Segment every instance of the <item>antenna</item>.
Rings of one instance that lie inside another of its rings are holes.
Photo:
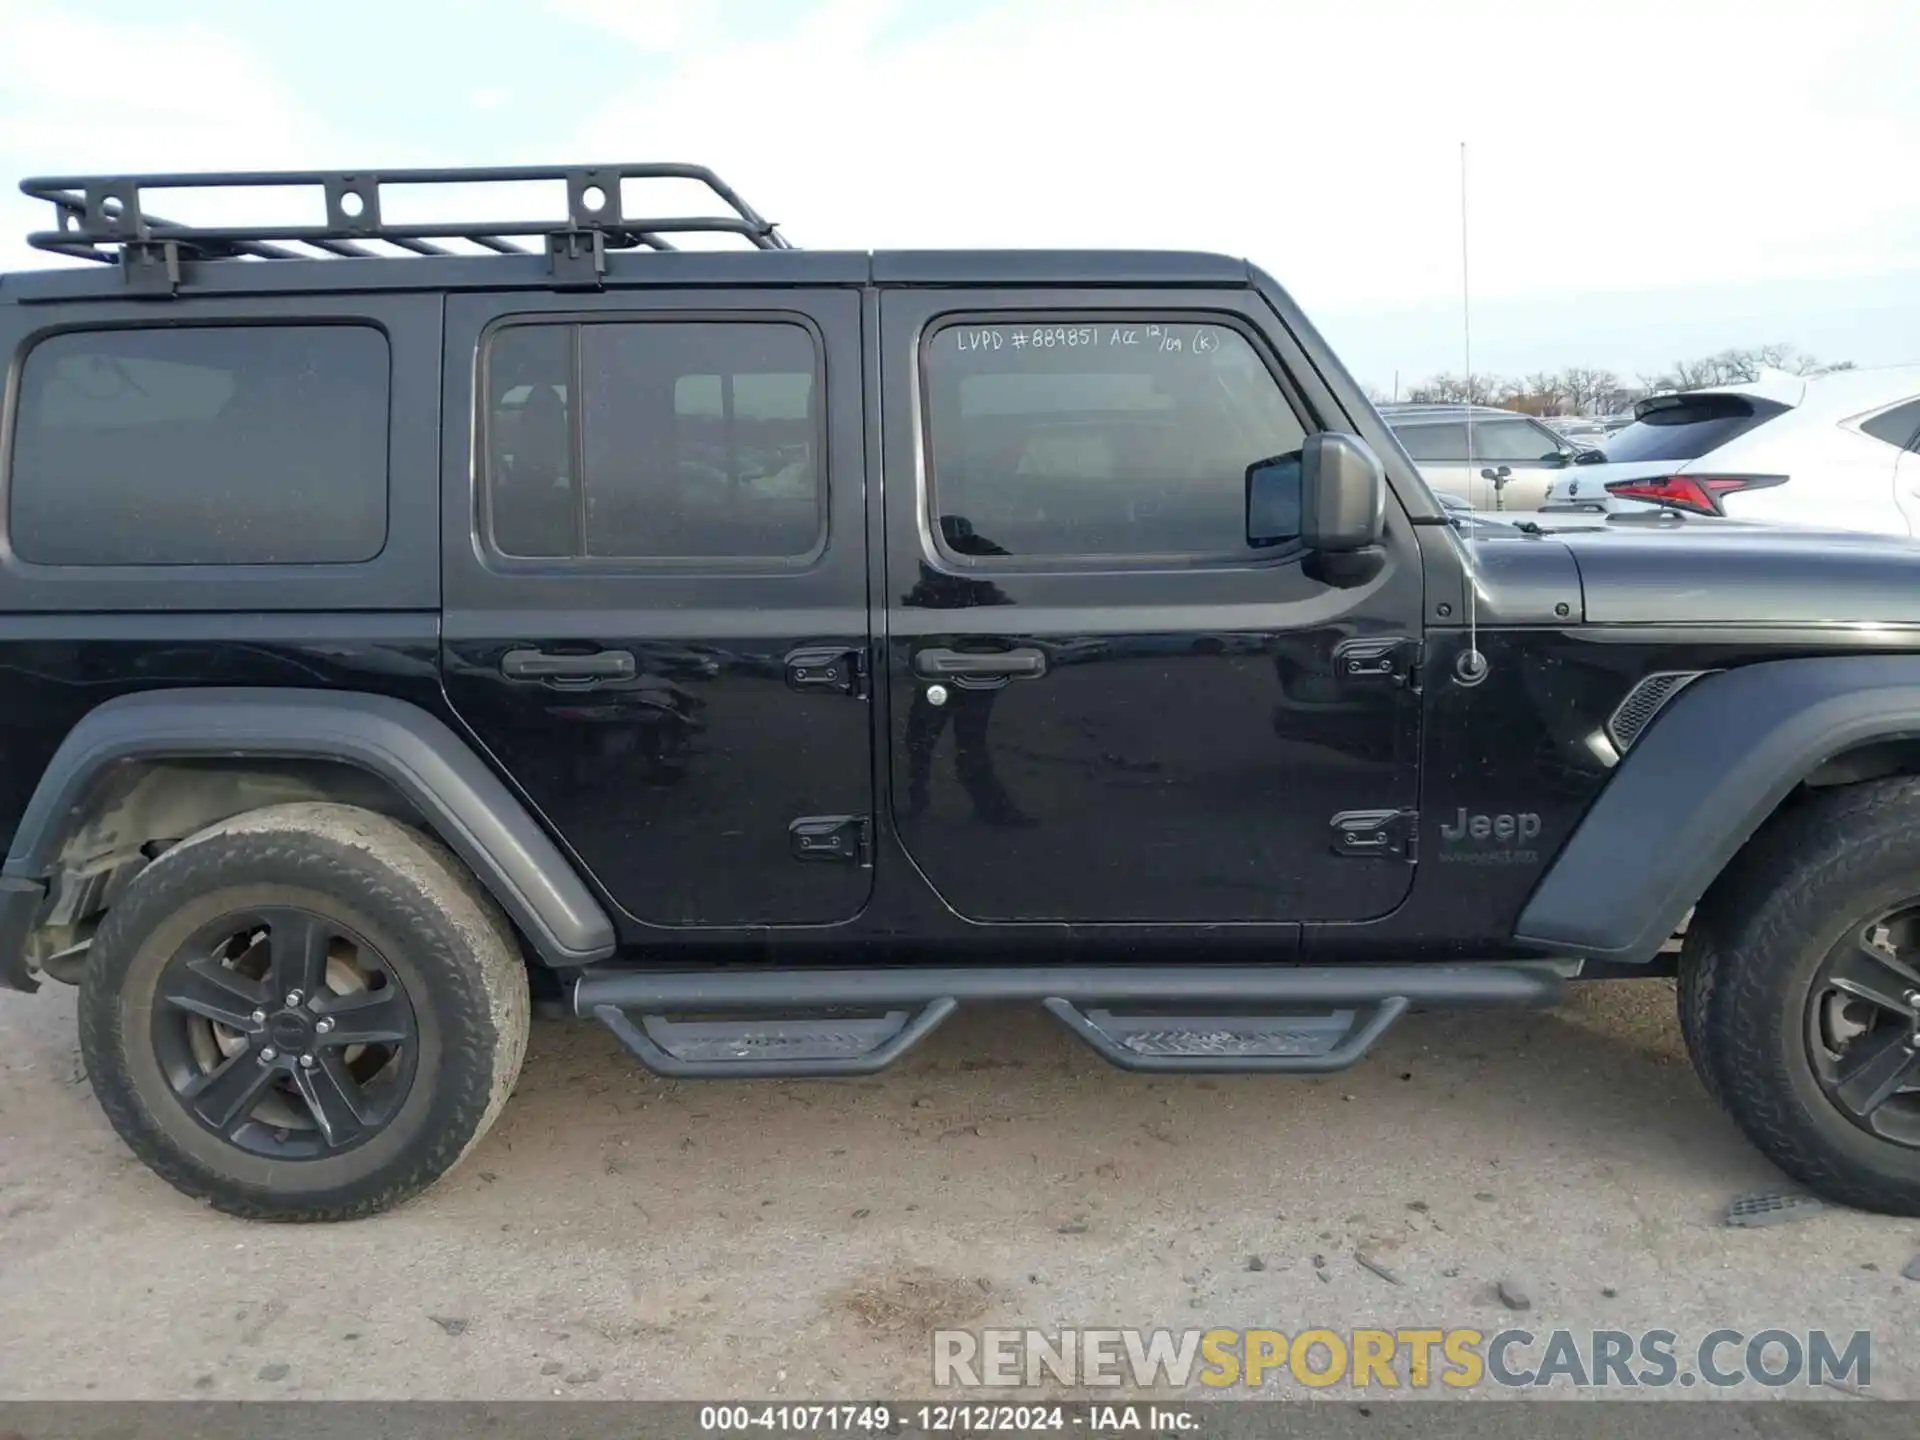
[[[1475,461],[1473,442],[1473,381],[1471,333],[1471,297],[1469,255],[1468,158],[1467,141],[1460,141],[1460,190],[1463,353],[1465,399],[1463,407],[1466,459],[1470,494]],[[1477,547],[1478,525],[1469,510],[1467,542],[1470,558],[1466,601],[1469,635],[1468,648],[1457,656],[1454,668],[1456,681],[1465,685],[1478,684],[1487,674],[1488,664],[1477,643],[1477,605],[1479,574]]]

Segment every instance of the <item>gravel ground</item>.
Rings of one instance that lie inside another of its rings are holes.
[[[1874,1331],[1873,1395],[1920,1399],[1920,1372],[1907,1345],[1920,1322],[1920,1284],[1900,1274],[1920,1250],[1920,1224],[1832,1210],[1781,1228],[1737,1231],[1720,1223],[1730,1198],[1783,1183],[1702,1094],[1679,1049],[1669,981],[1583,987],[1554,1013],[1415,1016],[1357,1070],[1319,1080],[1141,1077],[1113,1071],[1035,1011],[965,1011],[904,1064],[872,1080],[670,1083],[647,1076],[595,1026],[541,1022],[518,1091],[492,1135],[447,1182],[395,1213],[347,1226],[288,1228],[235,1222],[184,1199],[129,1158],[97,1110],[78,1062],[69,993],[0,999],[0,1398],[843,1398],[931,1394],[928,1331],[939,1326],[1394,1327],[1669,1328],[1695,1340],[1717,1326]],[[1518,1316],[1497,1297],[1503,1278],[1531,1302]]]

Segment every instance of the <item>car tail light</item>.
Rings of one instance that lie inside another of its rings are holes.
[[[1610,482],[1604,487],[1612,497],[1652,502],[1687,512],[1716,516],[1724,515],[1723,497],[1746,490],[1768,488],[1785,483],[1788,477],[1781,475],[1730,475],[1716,476],[1673,475]]]

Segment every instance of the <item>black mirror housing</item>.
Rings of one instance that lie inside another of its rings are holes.
[[[1312,550],[1327,555],[1351,554],[1379,544],[1384,533],[1386,483],[1381,459],[1358,437],[1337,431],[1308,435],[1302,449],[1301,539]]]
[[[1323,555],[1352,553],[1378,544],[1384,531],[1385,471],[1376,454],[1360,438],[1337,431],[1306,436],[1302,450],[1254,462],[1246,471],[1246,535],[1248,544],[1258,549],[1297,539]]]
[[[1307,548],[1305,567],[1310,574],[1328,584],[1343,587],[1367,583],[1384,566],[1385,475],[1379,458],[1361,439],[1345,433],[1329,432],[1307,436],[1301,450],[1255,462],[1246,471],[1246,536],[1249,547],[1264,548],[1298,540]]]

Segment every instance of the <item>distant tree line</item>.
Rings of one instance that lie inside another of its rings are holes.
[[[1803,375],[1816,375],[1855,368],[1852,361],[1826,362],[1786,344],[1769,344],[1742,348],[1730,348],[1698,359],[1681,361],[1655,374],[1640,373],[1631,384],[1610,369],[1581,367],[1511,377],[1481,373],[1469,375],[1439,374],[1410,386],[1398,399],[1419,403],[1484,404],[1542,416],[1614,414],[1628,410],[1638,400],[1654,395],[1755,380],[1767,368]],[[1395,398],[1372,388],[1369,393],[1377,403]]]

